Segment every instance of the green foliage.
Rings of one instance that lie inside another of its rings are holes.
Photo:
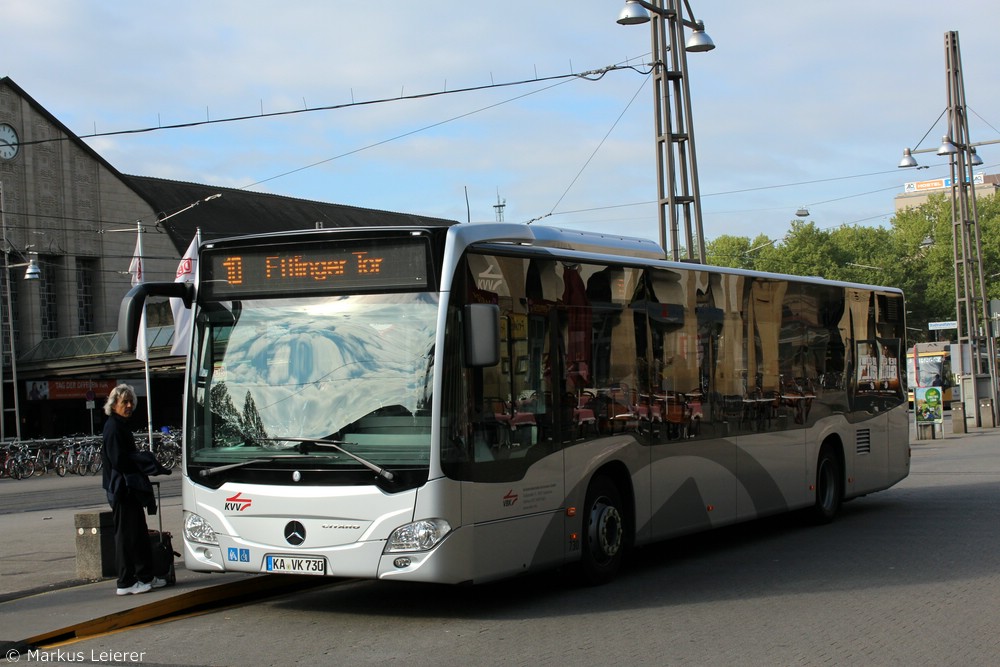
[[[747,269],[752,268],[752,259],[749,251],[753,247],[749,237],[739,237],[727,235],[722,235],[713,240],[706,243],[706,261],[712,265],[733,268],[740,268]]]
[[[928,321],[955,320],[955,270],[951,200],[941,193],[919,207],[902,211],[893,216],[889,227],[842,226],[830,230],[820,229],[812,222],[793,220],[784,236],[773,239],[764,235],[754,238],[724,235],[706,243],[706,260],[712,265],[898,287],[903,290],[907,298],[907,324],[916,340],[926,334]],[[987,300],[1000,298],[1000,196],[977,198],[979,240],[982,250],[983,276]]]

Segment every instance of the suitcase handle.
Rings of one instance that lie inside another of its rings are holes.
[[[160,481],[151,481],[152,486],[155,487],[156,495],[158,526],[162,541],[163,528],[162,523],[162,511],[163,511],[161,498]]]

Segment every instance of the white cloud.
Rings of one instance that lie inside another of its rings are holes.
[[[79,3],[71,0],[46,0],[38,4],[15,3],[5,23],[5,73],[77,133],[85,134],[323,106],[565,74],[626,61],[648,62],[649,28],[616,26],[618,2],[586,0],[551,8],[529,0],[477,4],[461,10],[441,0],[386,4],[304,1],[276,5],[262,0]],[[718,49],[688,56],[707,235],[779,233],[800,205],[810,205],[815,223],[827,227],[892,212],[892,190],[916,175],[893,171],[903,148],[921,139],[945,106],[944,31],[959,30],[973,140],[998,139],[1000,96],[991,76],[1000,48],[994,34],[1000,13],[996,3],[963,3],[932,13],[903,0],[828,3],[692,1]],[[598,82],[574,81],[516,100],[541,84],[152,133],[89,140],[92,146],[124,172],[240,187],[266,179],[258,188],[284,194],[465,220],[466,189],[475,220],[492,220],[499,189],[507,220],[527,220],[555,211],[545,222],[657,237],[651,92],[648,84],[625,111],[643,78],[629,70],[609,73]],[[995,173],[1000,159],[985,146],[981,154]],[[943,124],[923,144],[940,141]],[[620,113],[622,118],[595,154]]]

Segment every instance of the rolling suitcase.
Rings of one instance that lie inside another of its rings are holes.
[[[156,489],[157,499],[157,513],[159,530],[148,530],[151,545],[154,576],[165,580],[168,585],[174,585],[176,581],[174,558],[179,557],[180,553],[174,551],[172,545],[172,533],[163,531],[162,520],[162,511],[159,482],[151,482]]]

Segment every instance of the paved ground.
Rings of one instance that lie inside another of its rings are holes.
[[[84,583],[77,577],[77,533],[74,522],[77,513],[109,512],[109,506],[102,500],[101,478],[92,476],[69,476],[61,478],[51,473],[44,476],[22,480],[0,479],[0,532],[3,542],[0,564],[0,601],[25,591]],[[163,483],[162,509],[163,529],[172,533],[179,540],[182,522],[179,490],[179,475]],[[48,504],[59,508],[17,512],[18,507],[34,508]],[[158,528],[157,520],[148,518],[150,528]],[[74,504],[73,498],[81,498],[81,504]],[[108,588],[114,587],[114,581],[107,581]]]
[[[109,511],[108,505],[103,502],[100,477],[67,476],[62,478],[51,474],[26,480],[0,479],[0,534],[3,538],[2,555],[0,559],[0,601],[22,592],[81,583],[76,573],[76,534],[74,518],[77,513]],[[171,532],[179,543],[182,523],[181,500],[179,494],[179,474],[163,479],[162,517],[164,529]],[[941,432],[937,434],[940,441],[956,438],[989,436],[993,432],[974,428],[967,436],[951,434],[950,414]],[[9,512],[19,504],[25,507],[36,507],[51,504],[61,508],[36,511]],[[911,428],[911,443],[929,445],[938,442],[934,440],[917,440],[917,433]],[[156,528],[155,519],[150,518],[150,528]],[[73,498],[82,498],[82,504],[75,503]],[[113,587],[114,581],[109,581],[106,586]]]
[[[936,440],[910,440],[914,445],[914,474],[891,491],[852,503],[842,520],[817,532],[767,523],[717,534],[722,546],[708,539],[671,542],[665,567],[659,549],[645,549],[615,585],[594,589],[548,584],[548,575],[473,589],[444,589],[362,582],[332,591],[324,589],[241,608],[238,612],[202,616],[75,643],[74,649],[146,650],[148,662],[162,664],[291,664],[385,662],[396,659],[432,664],[607,664],[608,659],[631,664],[716,664],[995,665],[997,653],[995,541],[979,528],[992,520],[1000,445],[1000,428],[953,435],[948,424]],[[116,597],[113,579],[83,584],[75,579],[75,513],[107,509],[93,502],[96,478],[47,478],[17,482],[0,479],[0,645],[99,616],[123,611],[230,578],[178,571],[179,586],[141,596]],[[180,535],[180,497],[167,495],[161,509],[167,529]],[[48,494],[64,509],[5,513],[5,507],[37,507],[39,496]],[[199,646],[196,656],[184,653],[187,646]],[[74,496],[89,500],[73,507]]]

